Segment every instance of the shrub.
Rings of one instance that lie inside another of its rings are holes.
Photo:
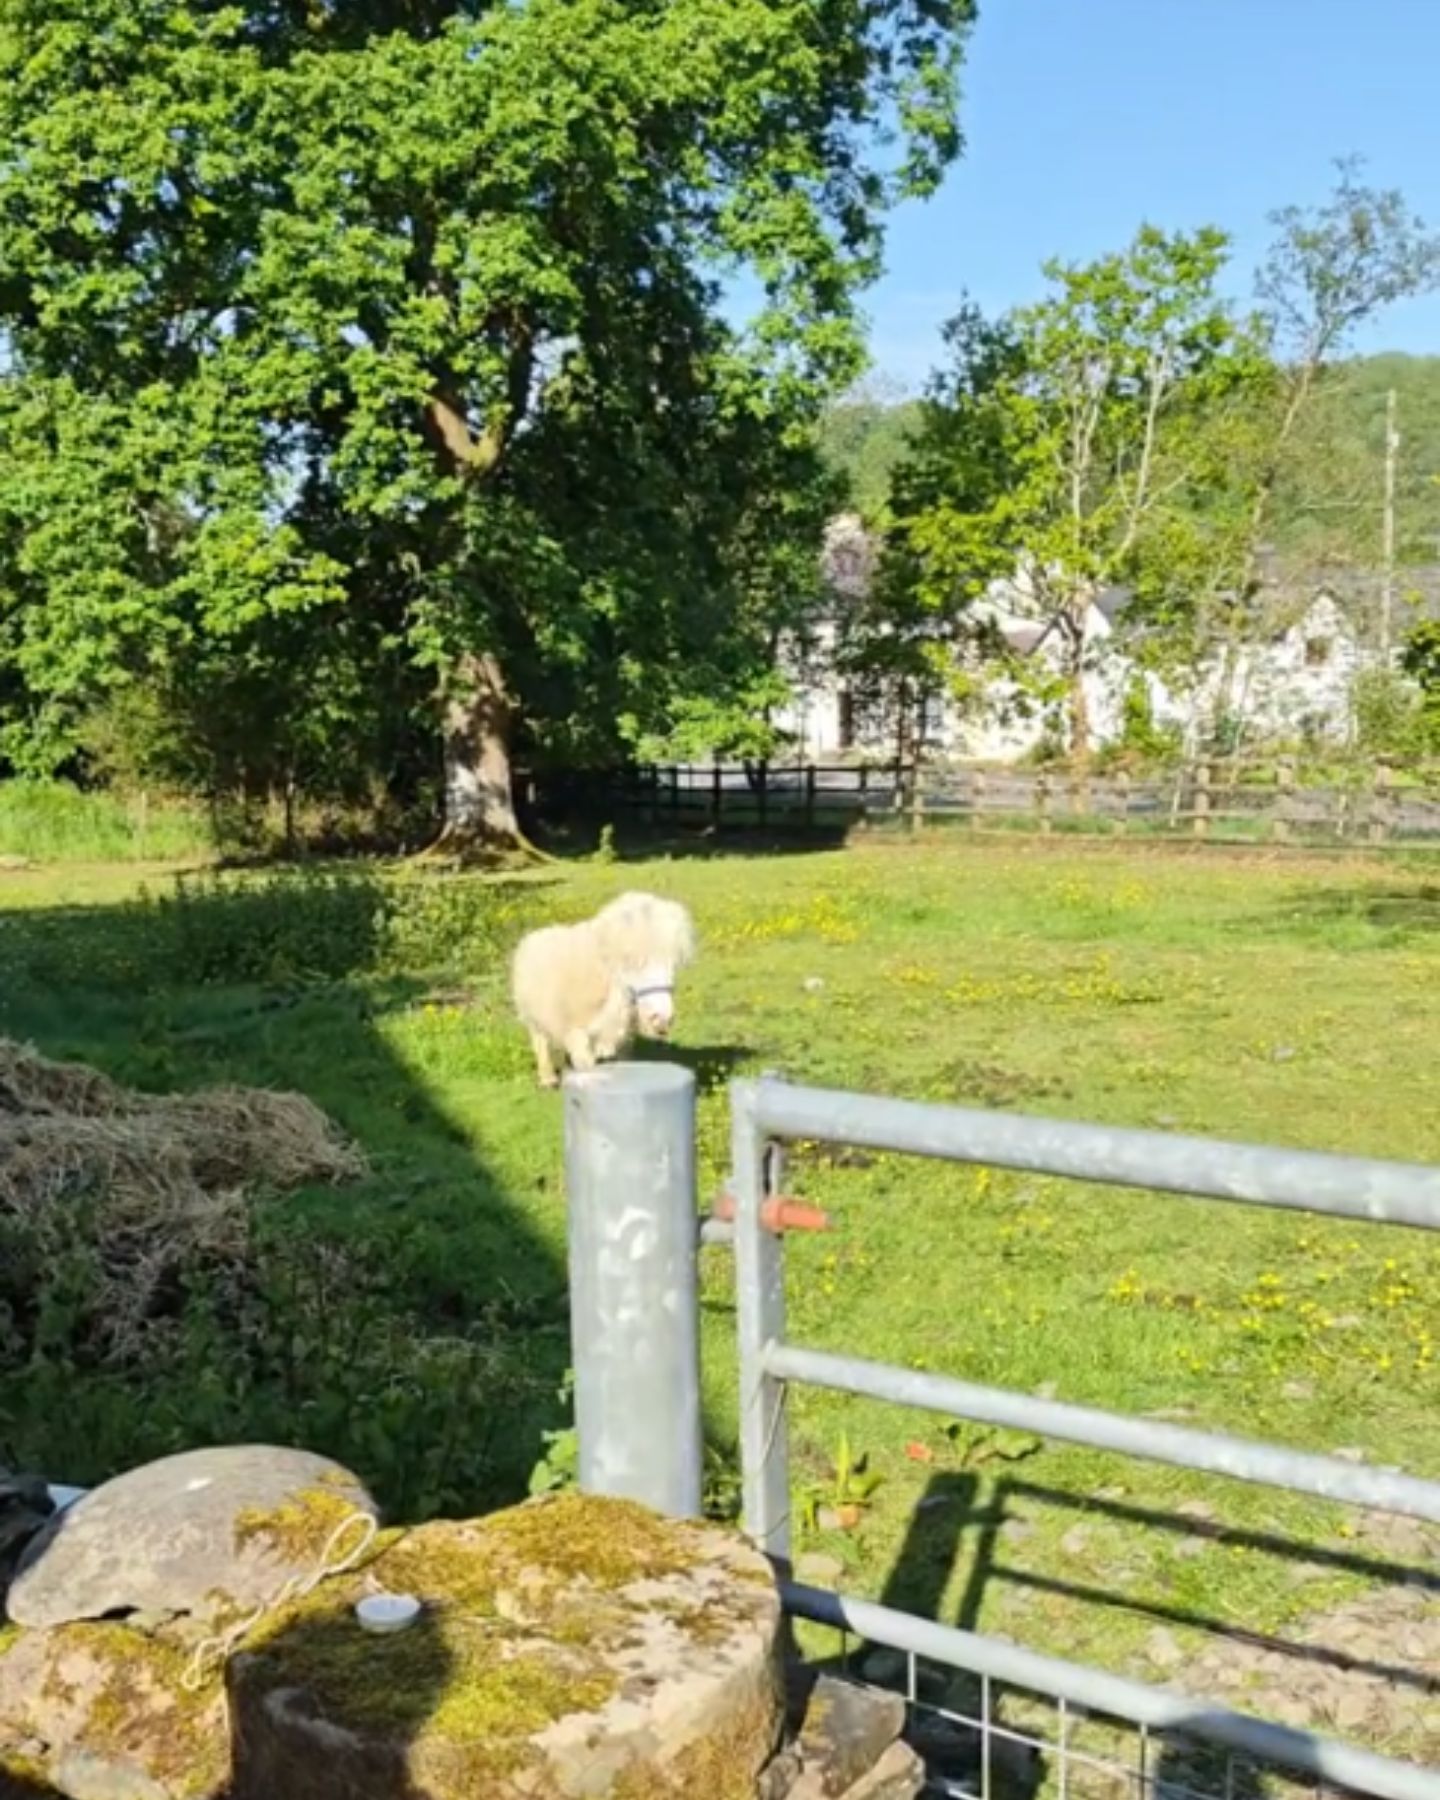
[[[1360,671],[1351,688],[1351,706],[1357,748],[1372,755],[1413,757],[1423,755],[1432,745],[1434,735],[1427,718],[1424,693],[1416,683],[1393,671],[1378,668]]]
[[[390,1513],[415,1518],[494,1502],[520,1412],[543,1405],[547,1384],[536,1375],[533,1334],[520,1356],[498,1318],[464,1333],[437,1337],[395,1294],[385,1271],[369,1258],[270,1224],[255,1232],[246,1257],[221,1267],[201,1256],[190,1258],[173,1283],[169,1307],[119,1355],[99,1356],[83,1323],[95,1314],[103,1278],[83,1203],[49,1222],[42,1251],[25,1222],[10,1220],[5,1233],[6,1277],[0,1301],[0,1463],[87,1485],[144,1460],[211,1441],[301,1442],[358,1470]],[[25,1324],[13,1304],[18,1280],[26,1291]]]

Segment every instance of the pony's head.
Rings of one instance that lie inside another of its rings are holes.
[[[688,911],[678,903],[637,892],[620,895],[596,916],[595,925],[607,965],[626,988],[641,1035],[654,1039],[667,1039],[674,1022],[676,973],[695,957],[695,931]]]

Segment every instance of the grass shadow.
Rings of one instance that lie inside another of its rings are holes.
[[[0,1462],[84,1486],[174,1450],[227,1441],[287,1441],[334,1456],[368,1481],[392,1518],[478,1511],[522,1497],[570,1357],[564,1248],[541,1232],[484,1151],[484,1122],[456,1114],[380,1028],[395,1012],[425,1004],[424,933],[410,914],[387,920],[381,884],[371,874],[329,872],[234,887],[202,880],[139,904],[30,906],[0,915],[0,1030],[62,1060],[84,1060],[129,1086],[158,1093],[232,1084],[304,1092],[365,1148],[374,1172],[360,1185],[259,1201],[253,1215],[266,1247],[255,1289],[239,1295],[205,1287],[177,1296],[145,1368],[111,1368],[57,1343],[0,1341]],[[427,928],[436,940],[514,930],[514,883],[434,885],[443,902]]]
[[[1286,896],[1280,905],[1288,921],[1299,920],[1312,926],[1341,926],[1361,924],[1381,935],[1379,940],[1390,945],[1440,932],[1440,883],[1426,882],[1409,886],[1372,884],[1347,887],[1318,888]]]
[[[732,1044],[694,1045],[636,1040],[625,1054],[631,1060],[660,1062],[689,1068],[695,1077],[697,1093],[702,1097],[712,1095],[726,1088],[738,1069],[753,1059],[753,1052],[744,1046]]]
[[[1276,1770],[1265,1771],[1197,1735],[1186,1735],[1186,1727],[1195,1733],[1210,1715],[1202,1706],[1184,1723],[1158,1736],[1159,1750],[1146,1792],[1156,1800],[1265,1800],[1276,1791],[1271,1783]],[[1299,1800],[1303,1793],[1313,1794],[1315,1800],[1338,1800],[1339,1791],[1310,1781],[1298,1787],[1287,1771],[1283,1791],[1287,1800]]]
[[[547,776],[522,809],[526,828],[553,853],[568,858],[587,858],[599,851],[621,862],[675,859],[807,855],[843,848],[862,817],[857,807],[826,807],[822,793],[813,806],[806,803],[803,772],[796,772],[793,787],[782,787],[779,772],[772,770],[766,795],[732,777],[718,804],[710,788],[652,790],[643,782],[579,773]]]

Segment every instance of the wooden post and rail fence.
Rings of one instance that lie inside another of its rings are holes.
[[[636,821],[663,830],[754,830],[795,835],[889,829],[918,833],[958,826],[974,834],[1093,835],[1248,845],[1440,850],[1440,761],[1307,761],[1293,756],[1262,759],[1215,758],[1164,768],[1093,767],[1081,775],[1064,769],[969,765],[936,761],[662,765],[605,774],[534,776],[532,787],[541,809]]]

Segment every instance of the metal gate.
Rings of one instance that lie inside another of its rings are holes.
[[[975,1776],[937,1791],[996,1800],[1014,1761],[999,1746],[1033,1746],[1052,1758],[1060,1796],[1124,1792],[1140,1800],[1179,1800],[1188,1793],[1242,1800],[1259,1793],[1252,1770],[1288,1771],[1312,1785],[1390,1800],[1440,1800],[1440,1772],[1017,1645],[791,1580],[791,1493],[786,1392],[800,1382],[1440,1524],[1440,1482],[1306,1452],[807,1348],[787,1338],[783,1232],[775,1228],[779,1152],[786,1141],[817,1141],[1186,1196],[1440,1231],[1440,1169],[885,1099],[797,1086],[769,1078],[732,1085],[732,1178],[744,1529],[776,1561],[791,1614],[904,1654],[911,1705],[924,1706],[916,1669],[921,1660],[974,1676],[972,1704],[935,1710],[975,1737]],[[631,1063],[568,1082],[567,1161],[570,1188],[577,1409],[583,1483],[598,1491],[626,1493],[679,1513],[699,1509],[698,1335],[694,1315],[693,1081],[676,1067]],[[1001,1689],[1043,1697],[1050,1721],[1044,1729],[1002,1721],[996,1699]],[[1125,1748],[1092,1733],[1097,1718],[1126,1726]],[[1187,1746],[1214,1753],[1215,1767],[1191,1760]]]

